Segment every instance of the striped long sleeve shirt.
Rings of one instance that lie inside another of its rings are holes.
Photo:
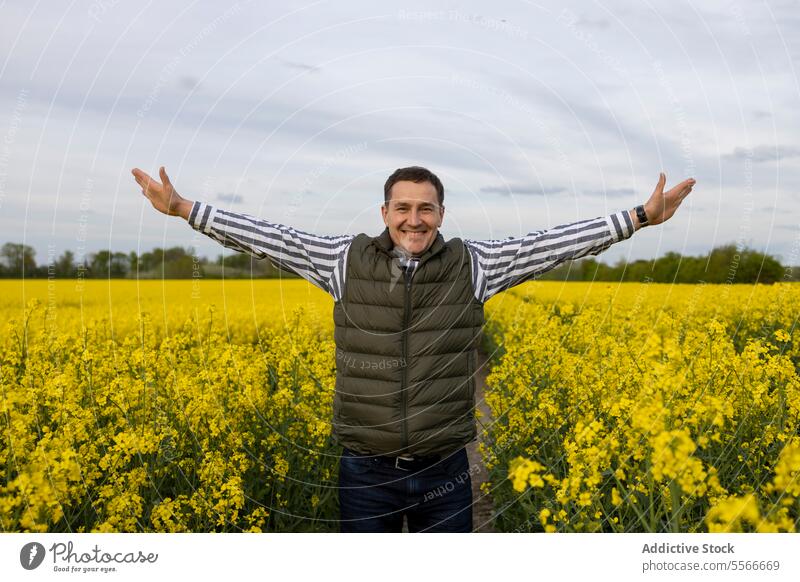
[[[567,260],[573,260],[589,255],[598,255],[615,243],[631,237],[635,229],[627,209],[608,215],[556,226],[550,229],[532,232],[520,237],[489,240],[463,240],[471,258],[473,286],[477,300],[483,303],[496,294],[552,269]],[[268,259],[276,267],[295,273],[329,294],[337,301],[341,300],[346,273],[347,252],[355,235],[320,236],[245,214],[228,211],[197,200],[193,205],[188,221],[191,227],[215,240],[226,247],[262,259]]]

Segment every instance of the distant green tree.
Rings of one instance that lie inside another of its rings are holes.
[[[114,252],[111,257],[110,268],[111,278],[121,278],[126,276],[130,268],[130,260],[128,254],[121,252]]]
[[[184,254],[164,261],[162,272],[164,278],[192,278],[195,267],[195,262],[192,256]]]
[[[89,253],[87,260],[89,268],[89,275],[93,278],[108,278],[108,267],[110,260],[111,252],[107,250],[101,250],[90,254]]]
[[[65,250],[55,263],[55,273],[56,277],[60,277],[67,278],[73,276],[75,269],[75,262],[74,253],[70,250]]]
[[[129,273],[133,274],[135,275],[138,270],[139,266],[139,257],[135,251],[131,251],[128,256],[129,268]]]
[[[4,244],[0,251],[0,259],[4,264],[8,276],[17,277],[24,277],[36,272],[36,267],[35,256],[36,252],[34,248],[28,245],[8,242]]]

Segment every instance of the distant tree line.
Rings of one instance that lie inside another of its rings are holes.
[[[140,254],[132,251],[128,253],[103,250],[89,254],[79,260],[71,250],[66,250],[58,257],[49,257],[45,263],[40,264],[35,260],[36,251],[31,246],[9,242],[0,247],[0,278],[75,278],[79,277],[100,279],[117,278],[141,279],[182,278],[285,278],[298,276],[286,271],[281,271],[267,260],[260,260],[243,253],[226,256],[219,254],[213,263],[208,258],[197,256],[192,248],[174,247],[165,249],[159,248]]]
[[[566,263],[542,275],[540,280],[605,281],[648,281],[664,283],[758,283],[769,284],[781,281],[800,281],[800,266],[783,266],[775,257],[747,248],[739,248],[735,245],[729,244],[712,249],[709,254],[700,256],[684,256],[678,253],[670,252],[657,259],[628,262],[621,258],[613,267],[590,258]]]
[[[49,257],[43,265],[35,261],[35,249],[27,245],[8,242],[0,248],[0,278],[131,278],[274,278],[298,277],[292,273],[278,270],[269,260],[259,260],[244,253],[218,256],[213,262],[205,257],[196,256],[192,248],[174,247],[165,249],[157,248],[140,255],[133,251],[128,253],[101,250],[77,260],[73,252],[67,249],[58,257]],[[780,281],[800,281],[800,267],[786,267],[770,255],[731,244],[713,249],[708,255],[693,257],[670,252],[657,259],[628,262],[621,259],[613,266],[588,258],[567,262],[540,276],[540,280],[590,281],[647,281],[669,283],[759,283],[769,284]]]

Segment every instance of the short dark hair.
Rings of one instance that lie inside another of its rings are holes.
[[[391,195],[391,189],[394,184],[399,181],[411,181],[417,183],[428,181],[436,188],[439,206],[443,205],[444,197],[444,189],[442,184],[438,177],[426,168],[418,166],[411,166],[397,169],[387,180],[384,186],[384,203],[388,205]]]

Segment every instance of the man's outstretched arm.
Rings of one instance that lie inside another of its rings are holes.
[[[484,302],[496,294],[550,270],[567,260],[573,260],[589,255],[598,255],[615,243],[630,238],[641,225],[634,210],[623,210],[607,216],[560,225],[548,230],[532,232],[522,237],[482,241],[464,240],[471,255],[476,297]],[[692,179],[686,180],[664,193],[665,176],[662,172],[655,190],[644,206],[649,225],[661,224],[671,217],[696,182]]]
[[[268,222],[247,214],[230,212],[199,201],[190,201],[180,196],[175,190],[162,166],[160,174],[163,183],[159,183],[137,168],[132,171],[143,192],[157,210],[163,213],[184,218],[192,227],[228,248],[254,256],[260,259],[268,258],[275,266],[297,274],[332,295],[335,299],[339,300],[344,274],[344,262],[353,235],[331,236],[321,236],[305,232],[283,225]]]

